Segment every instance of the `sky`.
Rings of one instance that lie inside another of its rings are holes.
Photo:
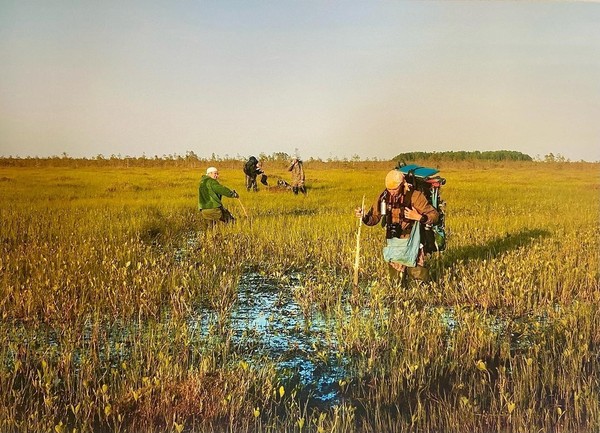
[[[147,0],[0,0],[0,156],[60,156],[85,157],[186,155],[236,157],[282,152],[304,158],[367,158],[390,159],[400,153],[416,151],[516,150],[541,159],[551,153],[573,160],[600,161],[600,2],[496,1],[393,1],[211,0],[207,1]]]

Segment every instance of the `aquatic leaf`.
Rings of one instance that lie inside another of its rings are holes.
[[[72,404],[69,406],[74,415],[77,416],[80,410],[81,404],[82,403],[79,403],[75,406],[72,405]]]
[[[508,405],[508,413],[510,414],[514,411],[516,404],[514,402],[510,402]]]
[[[481,371],[487,371],[487,368],[485,362],[482,360],[478,360],[476,363],[476,367]]]
[[[280,386],[279,390],[279,394],[281,398],[284,396],[285,392],[285,390],[283,386]]]

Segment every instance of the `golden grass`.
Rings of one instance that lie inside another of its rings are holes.
[[[236,215],[238,223],[203,233],[196,208],[199,171],[182,168],[0,168],[0,316],[0,431],[307,431],[560,431],[592,430],[600,428],[600,314],[598,221],[600,214],[600,184],[598,164],[505,163],[484,165],[444,163],[441,167],[448,182],[441,193],[446,201],[449,250],[428,260],[435,282],[403,291],[390,285],[381,255],[383,229],[363,227],[360,290],[350,302],[356,226],[353,210],[365,194],[369,203],[377,197],[390,164],[370,162],[367,171],[358,163],[331,170],[306,164],[308,196],[295,196],[271,186],[254,193],[244,191],[242,170],[221,169],[221,183],[240,191],[240,200],[223,199],[226,206]],[[240,276],[251,269],[278,280],[298,272],[302,288],[295,295],[307,318],[316,310],[334,319],[327,337],[350,362],[349,377],[340,386],[344,403],[331,409],[312,409],[279,377],[272,359],[250,364],[232,346],[227,316],[236,300]],[[207,308],[222,319],[204,335],[190,327],[190,317]],[[265,167],[273,186],[278,177],[289,179],[284,166]]]

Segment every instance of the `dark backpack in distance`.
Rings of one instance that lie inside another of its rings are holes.
[[[421,224],[421,241],[425,254],[436,252],[440,252],[446,249],[445,208],[445,202],[440,195],[440,189],[447,181],[438,175],[438,170],[413,164],[407,165],[403,163],[399,163],[396,169],[402,172],[405,176],[406,181],[413,186],[414,190],[422,192],[430,204],[436,209],[439,214],[439,220],[434,224]]]
[[[256,165],[258,164],[258,160],[253,156],[251,156],[248,161],[244,164],[244,166],[243,170],[245,174],[249,176],[253,176],[256,174],[257,170]]]

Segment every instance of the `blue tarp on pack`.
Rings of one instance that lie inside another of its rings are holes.
[[[426,178],[434,175],[440,171],[433,168],[424,167],[413,164],[409,164],[399,168],[402,173],[407,174],[411,172],[416,176]]]

